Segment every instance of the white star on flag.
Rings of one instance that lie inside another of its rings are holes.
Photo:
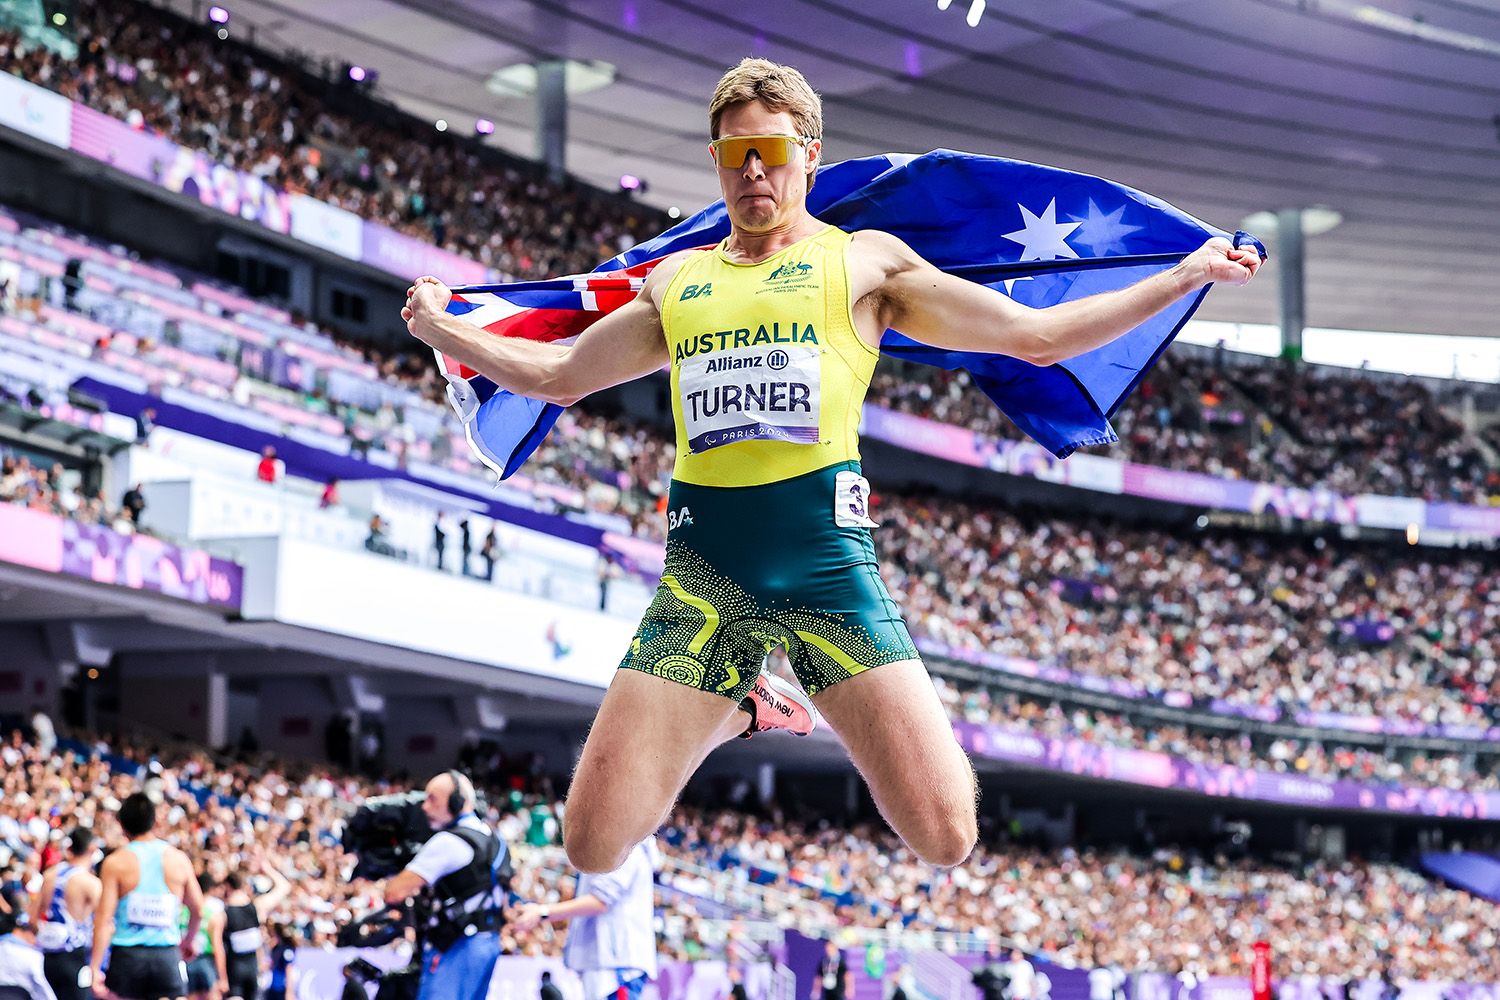
[[[1039,260],[1052,260],[1058,258],[1078,258],[1078,253],[1064,241],[1081,224],[1077,222],[1061,223],[1056,222],[1056,206],[1054,198],[1041,215],[1035,215],[1022,205],[1017,205],[1023,218],[1025,228],[1002,235],[1005,239],[1022,244],[1024,248],[1018,261]]]
[[[1084,217],[1072,216],[1072,221],[1079,223],[1081,228],[1074,236],[1077,241],[1093,250],[1096,255],[1102,255],[1109,250],[1123,250],[1125,244],[1124,237],[1144,229],[1144,226],[1124,224],[1122,220],[1127,206],[1123,204],[1112,213],[1103,213],[1094,200],[1090,198],[1088,214]]]

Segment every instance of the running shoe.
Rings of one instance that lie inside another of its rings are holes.
[[[804,692],[797,686],[767,671],[763,671],[757,678],[751,691],[740,704],[752,717],[752,722],[741,738],[748,738],[756,733],[781,728],[797,736],[807,736],[816,727],[816,714],[812,704]]]

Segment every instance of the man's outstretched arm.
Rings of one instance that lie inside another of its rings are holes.
[[[643,376],[664,366],[669,360],[658,307],[652,294],[671,277],[672,267],[658,280],[658,266],[635,299],[594,323],[570,346],[497,336],[445,311],[452,293],[434,277],[422,277],[411,287],[402,315],[412,335],[518,395],[568,406],[592,392]]]
[[[940,271],[893,236],[868,230],[857,235],[860,247],[884,273],[884,279],[872,294],[879,321],[921,343],[950,350],[1003,354],[1043,366],[1070,359],[1107,344],[1184,297],[1213,282],[1245,284],[1262,264],[1254,247],[1235,249],[1226,238],[1214,237],[1175,266],[1128,287],[1040,309],[1025,306],[992,289]]]

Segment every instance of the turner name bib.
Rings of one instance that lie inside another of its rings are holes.
[[[684,422],[691,451],[700,452],[734,442],[765,440],[811,444],[818,443],[821,406],[821,371],[820,350],[799,344],[772,348],[748,347],[686,358],[680,363],[679,380]]]

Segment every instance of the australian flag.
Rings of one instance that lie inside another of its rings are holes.
[[[1230,236],[1140,191],[1093,176],[1007,159],[937,149],[924,155],[886,154],[838,163],[820,170],[807,201],[811,215],[847,231],[875,229],[895,235],[940,269],[991,286],[1027,306],[1044,307],[1129,285],[1177,263],[1212,236]],[[935,349],[887,329],[880,348],[890,356],[970,372],[978,386],[1027,434],[1061,458],[1081,447],[1118,441],[1108,420],[1201,303],[1207,288],[1182,300],[1114,342],[1068,361],[1042,368],[1007,356]],[[716,244],[731,232],[722,200],[584,275],[545,281],[457,287],[449,310],[497,335],[565,342],[637,294],[652,266],[673,252]],[[477,455],[504,479],[516,471],[553,426],[562,408],[512,394],[441,354],[437,360],[449,384],[449,395]],[[1264,249],[1254,238],[1238,232],[1234,243]]]

